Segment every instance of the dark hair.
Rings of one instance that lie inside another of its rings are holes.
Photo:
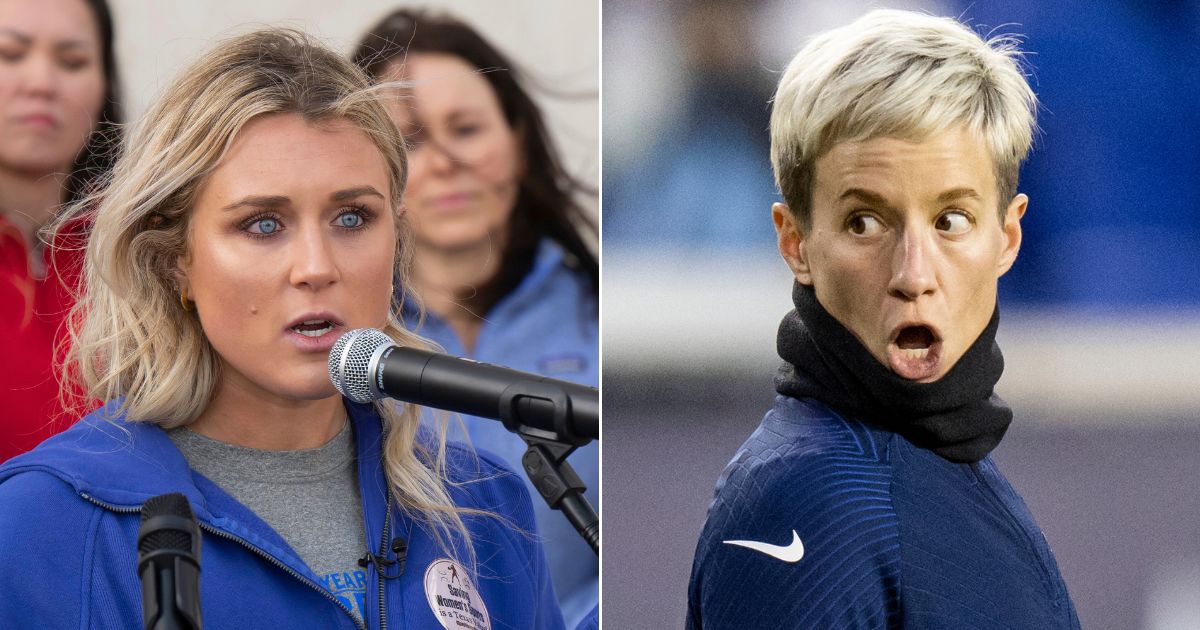
[[[114,163],[120,142],[120,126],[123,120],[118,94],[119,90],[119,76],[115,60],[115,36],[111,14],[106,0],[85,0],[85,4],[91,9],[99,37],[102,69],[105,83],[104,103],[95,127],[72,165],[64,190],[63,201],[69,203],[76,201],[89,192],[96,179],[109,171]]]
[[[412,53],[437,53],[453,55],[486,72],[481,73],[497,96],[508,125],[519,134],[524,152],[525,165],[509,227],[509,240],[497,275],[467,300],[480,316],[519,284],[532,265],[540,239],[548,236],[565,250],[569,264],[590,276],[592,292],[598,292],[599,261],[585,240],[585,234],[598,235],[597,227],[573,196],[578,191],[594,192],[566,172],[548,134],[541,112],[520,83],[520,78],[512,63],[470,26],[454,18],[418,10],[400,9],[386,16],[364,36],[351,58],[373,78],[379,78],[393,61]]]

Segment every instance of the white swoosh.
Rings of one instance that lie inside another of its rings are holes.
[[[804,556],[804,547],[796,531],[792,529],[793,541],[787,546],[774,545],[762,542],[745,540],[727,540],[723,543],[748,548],[765,554],[785,562],[792,563],[799,561]]]

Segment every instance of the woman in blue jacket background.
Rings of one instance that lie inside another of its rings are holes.
[[[403,345],[423,345],[399,320],[411,255],[401,201],[408,169],[402,142],[379,97],[359,69],[301,33],[267,29],[225,42],[182,73],[133,133],[107,187],[77,207],[95,209],[93,232],[85,254],[84,291],[72,315],[71,373],[93,399],[109,401],[70,429],[0,467],[0,561],[7,569],[0,627],[128,627],[141,625],[141,590],[135,567],[139,508],[149,497],[176,491],[188,497],[203,531],[200,596],[205,627],[381,627],[562,628],[524,484],[493,457],[447,444],[443,433],[419,429],[419,408],[391,403],[357,406],[338,397],[325,372],[329,350],[341,333],[354,328],[377,327]]]
[[[411,318],[405,322],[452,354],[598,387],[598,261],[594,251],[596,227],[579,202],[589,191],[564,170],[536,104],[523,87],[512,62],[473,28],[453,18],[405,8],[386,16],[362,38],[353,59],[372,76],[412,82],[404,97],[390,101],[390,110],[410,144],[411,169],[405,203],[411,217],[417,260],[412,280],[430,312],[423,323]],[[555,586],[569,627],[596,604],[598,596],[598,559],[564,517],[535,497],[535,510]],[[520,470],[525,444],[493,420],[463,418],[471,443],[500,455],[508,465]],[[588,488],[587,497],[598,508],[599,446],[593,442],[568,458]]]

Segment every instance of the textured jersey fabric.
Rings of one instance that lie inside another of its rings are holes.
[[[185,428],[170,430],[167,434],[183,454],[192,469],[208,478],[252,511],[277,532],[321,580],[322,584],[360,618],[364,615],[366,591],[366,570],[357,563],[367,548],[362,525],[362,510],[355,465],[351,426],[348,421],[339,433],[326,444],[316,448],[290,451],[274,451],[236,446],[205,437]]]
[[[953,463],[890,432],[839,415],[817,401],[778,396],[775,405],[722,474],[698,544],[688,594],[687,628],[910,629],[1043,630],[1078,629],[1079,621],[1050,549],[1023,502],[988,457],[974,464]],[[798,561],[786,562],[765,552],[725,542],[733,540],[791,547],[794,532],[804,550]]]
[[[473,353],[468,353],[454,331],[434,314],[427,314],[426,322],[416,332],[438,343],[449,354],[595,387],[599,385],[598,307],[595,295],[589,287],[587,277],[565,265],[562,250],[550,240],[541,242],[534,264],[518,286],[486,314]],[[535,513],[553,579],[568,627],[575,625],[598,603],[598,557],[561,513],[550,509],[521,472],[534,499]],[[520,472],[525,443],[494,420],[463,416],[471,444],[500,456],[507,465]],[[599,444],[595,442],[580,448],[567,459],[587,487],[586,498],[599,512]]]
[[[426,526],[395,504],[382,471],[382,422],[372,406],[346,402],[353,428],[365,537],[380,561],[367,564],[366,620],[359,620],[323,584],[284,539],[244,505],[192,468],[161,427],[124,420],[114,402],[28,452],[0,466],[0,556],[5,594],[0,599],[0,628],[132,628],[141,626],[141,588],[136,570],[139,511],[146,499],[168,492],[182,492],[192,506],[201,529],[200,598],[204,628],[439,628],[429,584],[439,585],[437,568],[445,565],[447,553]],[[446,448],[448,492],[455,505],[501,516],[464,516],[477,561],[471,605],[486,607],[492,629],[553,630],[564,627],[536,536],[530,497],[517,477],[493,456],[451,444]],[[399,536],[408,542],[403,569],[388,545]],[[454,540],[452,556],[470,557],[461,540]]]

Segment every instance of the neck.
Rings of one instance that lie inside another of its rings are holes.
[[[0,212],[22,232],[27,243],[33,245],[37,243],[37,233],[54,215],[62,200],[63,188],[67,175],[60,173],[37,176],[33,176],[2,169],[0,169]]]
[[[834,409],[901,435],[914,444],[934,452],[951,462],[976,462],[986,457],[1002,438],[1012,418],[1012,412],[993,391],[1003,371],[1003,358],[994,340],[999,318],[998,308],[993,312],[992,319],[959,361],[938,382],[920,383],[904,379],[879,362],[859,340],[820,305],[812,288],[796,283],[792,294],[796,309],[787,315],[779,328],[778,347],[780,356],[787,362],[776,378],[777,392],[796,398],[814,398]]]
[[[430,247],[419,243],[416,248],[416,257],[419,262],[414,269],[414,285],[429,310],[447,323],[454,331],[468,352],[473,352],[476,339],[482,326],[484,313],[473,313],[463,302],[464,296],[470,296],[477,289],[492,280],[499,271],[503,256],[503,247],[493,242],[486,242],[478,246],[465,249],[448,250]]]
[[[338,394],[319,400],[298,400],[264,395],[224,377],[216,395],[202,414],[187,428],[209,438],[237,446],[267,450],[296,450],[316,448],[329,442],[341,430],[348,418],[342,399]]]

